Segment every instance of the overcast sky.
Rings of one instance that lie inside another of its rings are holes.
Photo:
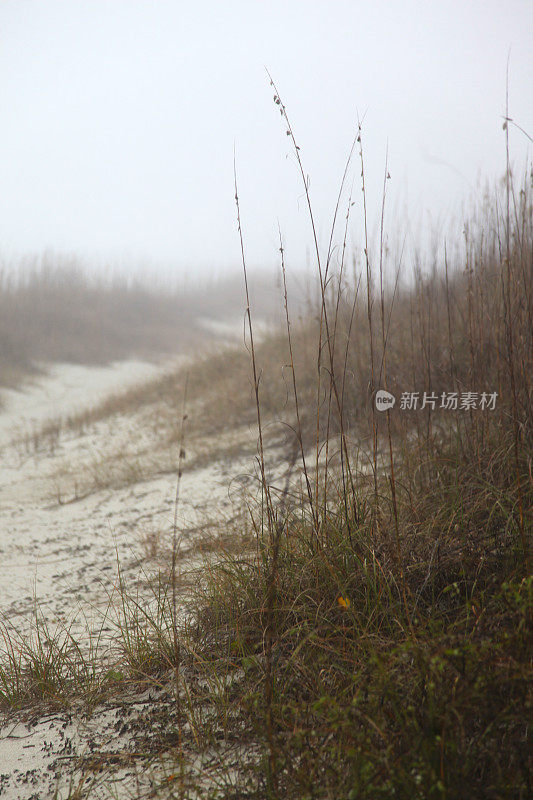
[[[358,117],[362,118],[371,221],[378,217],[384,160],[388,141],[390,225],[403,224],[406,208],[413,224],[440,224],[457,215],[476,188],[504,173],[505,157],[502,117],[505,105],[506,62],[510,49],[510,109],[512,117],[533,136],[533,2],[527,0],[291,0],[186,2],[174,0],[0,0],[0,252],[8,256],[50,249],[76,253],[93,263],[140,263],[205,274],[239,263],[233,191],[233,150],[235,144],[242,215],[250,265],[270,265],[277,261],[277,223],[281,225],[292,264],[302,264],[311,241],[301,183],[265,69],[275,78],[291,118],[310,183],[321,241],[325,243],[339,183]],[[520,132],[510,131],[516,166],[523,166],[533,146]],[[352,239],[360,236],[361,192],[356,188]]]

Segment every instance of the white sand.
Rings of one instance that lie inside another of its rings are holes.
[[[22,391],[3,392],[6,404],[0,415],[0,621],[28,636],[36,604],[52,635],[56,625],[68,623],[85,648],[92,633],[111,640],[115,631],[109,604],[116,600],[117,558],[130,591],[140,590],[143,602],[148,602],[146,584],[139,580],[140,567],[151,569],[141,542],[146,539],[168,548],[172,529],[176,476],[172,471],[139,481],[148,458],[166,464],[177,458],[178,445],[158,455],[155,434],[144,411],[99,422],[83,433],[66,432],[52,449],[28,454],[16,439],[36,430],[44,422],[86,409],[107,396],[168,369],[169,364],[159,365],[130,361],[102,369],[65,365],[54,367],[49,376],[35,381]],[[32,725],[8,713],[0,717],[0,795],[8,800],[52,797],[58,780],[62,788],[60,796],[67,797],[70,756],[89,753],[92,746],[105,749],[115,730],[115,711],[106,706],[96,710],[90,723],[80,714],[55,714]],[[239,496],[239,483],[231,479],[253,472],[253,437],[246,455],[184,473],[181,485],[178,521],[186,543],[195,537],[191,529],[201,525],[211,513],[218,517],[235,513],[234,495]],[[100,470],[109,486],[99,489],[90,470]],[[129,485],[124,479],[124,468],[133,470]],[[107,796],[103,785],[94,796]],[[113,472],[119,466],[122,471],[116,480]],[[132,788],[131,780],[121,785]],[[117,797],[122,792],[113,784]]]
[[[104,367],[88,367],[70,364],[48,365],[45,375],[34,378],[20,389],[0,389],[0,397],[2,404],[0,411],[0,445],[4,445],[13,439],[31,433],[51,419],[68,416],[90,408],[105,397],[139,384],[169,368],[172,364],[168,363],[163,367],[155,363],[131,360],[112,364]]]

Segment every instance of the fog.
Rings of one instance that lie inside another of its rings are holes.
[[[289,263],[302,266],[312,242],[301,180],[266,70],[275,79],[291,119],[310,184],[320,241],[325,244],[340,181],[359,118],[362,122],[370,226],[374,229],[379,215],[385,158],[388,147],[388,220],[392,227],[410,224],[410,232],[445,227],[451,219],[459,219],[474,194],[505,171],[505,138],[502,129],[509,58],[510,116],[533,136],[533,53],[533,4],[527,0],[451,0],[435,3],[406,0],[343,1],[196,2],[132,0],[2,0],[0,7],[0,251],[7,260],[42,250],[77,254],[95,267],[135,264],[179,274],[211,274],[239,264],[232,165],[235,153],[246,247],[250,266],[269,266],[278,260],[278,220],[283,232]],[[521,171],[531,150],[531,141],[515,127],[510,128],[513,162]],[[357,161],[351,242],[360,241],[362,204]]]

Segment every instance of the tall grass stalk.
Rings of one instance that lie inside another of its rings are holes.
[[[183,743],[180,670],[181,666],[181,650],[178,626],[177,589],[177,562],[179,551],[178,528],[178,516],[183,465],[186,454],[185,447],[185,429],[187,418],[187,405],[188,373],[186,373],[184,387],[180,429],[178,459],[176,485],[173,514],[171,579],[172,587],[172,624],[173,658],[175,692],[178,720],[178,755],[180,763],[180,795],[183,796],[184,774]]]

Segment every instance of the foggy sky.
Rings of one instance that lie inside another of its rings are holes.
[[[388,216],[391,226],[404,224],[406,210],[413,225],[440,225],[459,215],[477,188],[503,174],[505,168],[504,113],[507,58],[510,50],[510,115],[533,136],[533,4],[528,0],[363,0],[268,0],[264,2],[185,2],[173,0],[1,0],[0,11],[0,254],[9,258],[46,249],[76,253],[93,263],[138,263],[203,274],[239,263],[233,184],[233,153],[235,148],[246,246],[250,265],[270,265],[277,261],[277,226],[279,221],[291,263],[302,264],[311,240],[301,181],[265,69],[272,73],[288,109],[310,184],[321,243],[325,246],[337,191],[358,118],[363,119],[363,138],[371,226],[378,218],[386,147],[389,161]],[[533,147],[524,135],[512,129],[513,162],[520,170]],[[355,183],[352,240],[361,234],[361,190]]]

